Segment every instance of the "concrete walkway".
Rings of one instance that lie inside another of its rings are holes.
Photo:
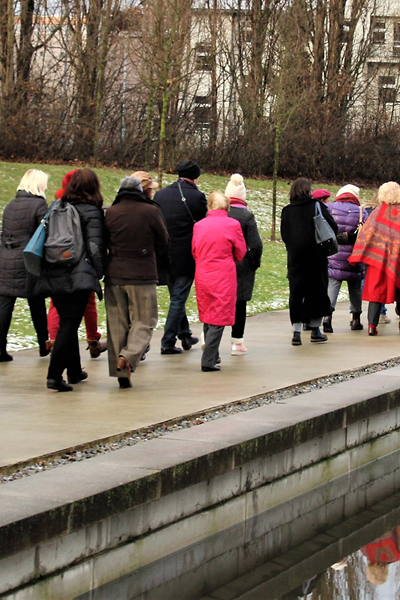
[[[334,332],[326,344],[310,344],[308,331],[302,334],[303,343],[302,347],[292,347],[288,311],[277,311],[248,318],[246,329],[246,344],[249,348],[248,356],[230,357],[230,330],[226,330],[221,346],[222,370],[218,373],[202,373],[200,369],[201,351],[199,345],[181,355],[173,356],[161,356],[159,350],[162,331],[156,331],[152,341],[152,348],[146,361],[141,364],[133,377],[133,388],[120,391],[116,380],[108,377],[107,353],[92,361],[82,345],[82,364],[89,374],[88,380],[75,386],[73,393],[61,394],[48,391],[45,386],[48,358],[38,358],[37,350],[14,353],[14,362],[0,364],[0,408],[2,431],[0,438],[0,468],[31,460],[39,456],[57,453],[75,446],[188,415],[232,402],[342,371],[354,369],[400,356],[400,339],[397,319],[391,305],[387,314],[393,319],[391,324],[380,326],[378,337],[368,337],[366,330],[359,332],[351,332],[349,326],[348,302],[337,307],[334,319]],[[195,335],[200,335],[201,323],[192,327]],[[363,319],[366,324],[366,305]]]

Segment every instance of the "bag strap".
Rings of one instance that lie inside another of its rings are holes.
[[[54,207],[54,203],[55,205],[54,201],[51,206],[49,208],[47,212],[41,220],[39,224],[43,224],[43,226],[46,226],[48,220],[51,212]]]
[[[358,224],[360,228],[363,224],[363,216],[362,207],[360,204],[359,209],[359,222]]]
[[[322,216],[323,216],[322,213],[320,205],[321,204],[317,201],[315,204],[315,216],[319,215]]]
[[[196,221],[193,216],[191,211],[187,203],[186,199],[183,194],[181,186],[179,181],[178,180],[178,185],[181,196],[182,201],[188,212],[194,224]]]

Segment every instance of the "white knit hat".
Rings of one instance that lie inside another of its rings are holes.
[[[336,195],[336,198],[341,195],[344,194],[351,194],[357,198],[357,200],[359,200],[359,196],[360,188],[356,186],[351,184],[348,184],[339,189],[339,190]]]
[[[243,182],[243,177],[239,174],[233,174],[229,182],[226,187],[225,195],[230,198],[237,198],[242,200],[246,200],[246,190],[245,186]]]

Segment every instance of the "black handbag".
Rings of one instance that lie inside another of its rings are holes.
[[[315,239],[318,246],[322,247],[327,256],[330,256],[338,252],[339,246],[334,232],[329,224],[324,217],[321,210],[320,203],[316,201],[315,206],[315,216],[313,217],[315,229]]]

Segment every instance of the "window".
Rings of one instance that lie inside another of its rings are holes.
[[[396,57],[400,57],[400,22],[396,22],[395,24],[394,22],[393,41],[393,56]]]
[[[241,40],[240,40],[242,43],[251,44],[253,36],[253,30],[252,23],[250,19],[247,18],[241,22],[240,25],[240,34]]]
[[[196,66],[197,70],[207,71],[211,71],[212,69],[211,44],[198,44],[196,47]]]
[[[373,19],[372,24],[372,40],[374,44],[385,44],[386,25],[385,21]]]
[[[345,21],[343,25],[343,44],[344,44],[348,43],[351,23],[350,21]]]
[[[195,96],[194,101],[194,108],[193,113],[195,122],[197,127],[204,129],[210,128],[211,120],[212,98],[210,93],[209,95]]]
[[[394,104],[397,100],[396,77],[392,76],[379,76],[379,99],[382,104],[390,103]]]

